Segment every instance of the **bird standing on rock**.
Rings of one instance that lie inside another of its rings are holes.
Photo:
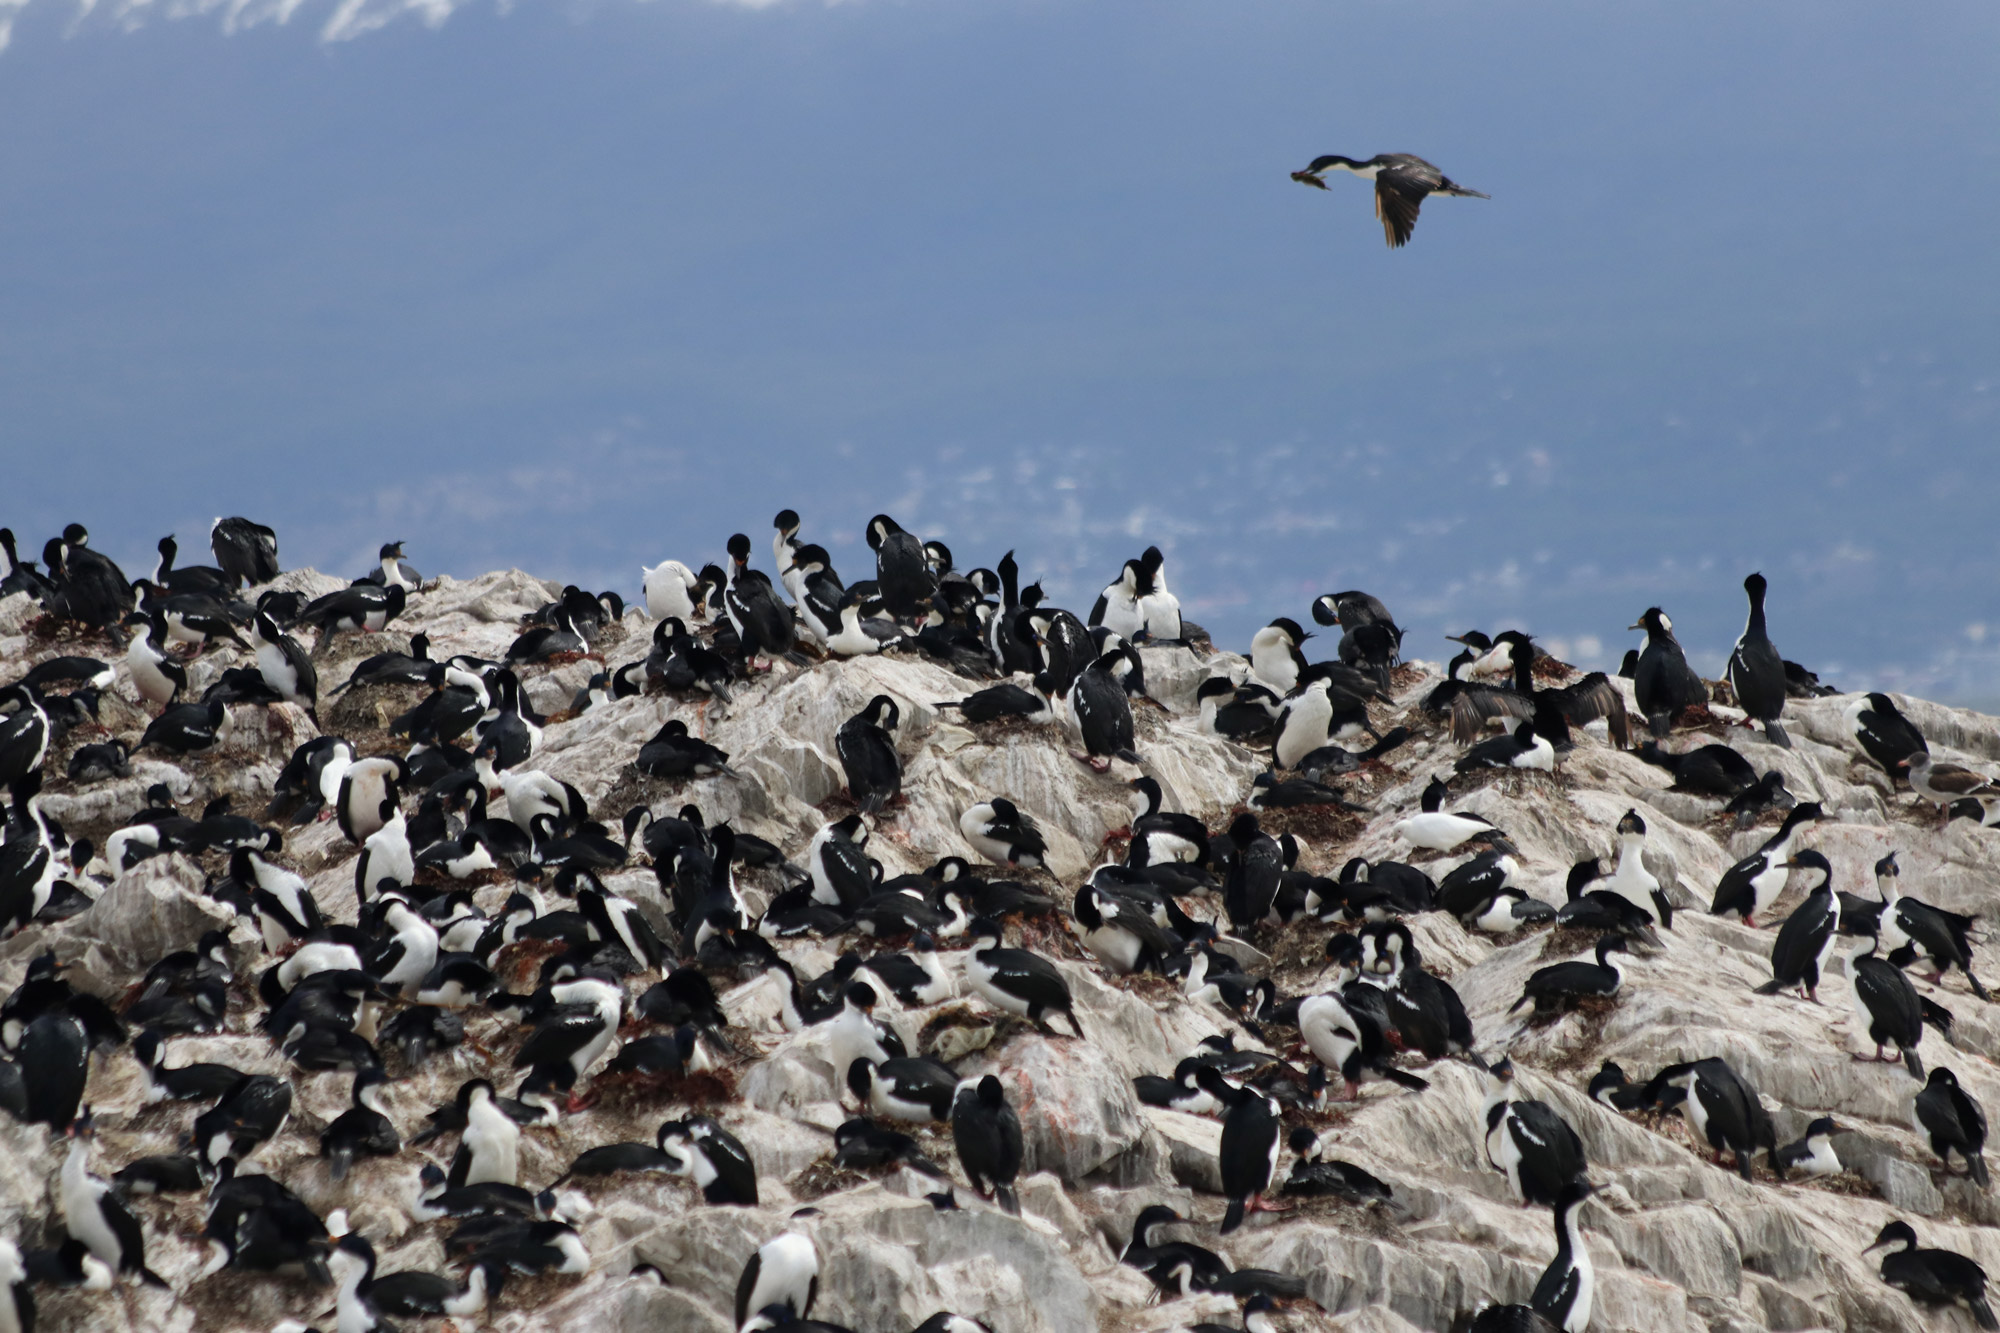
[[[953,1095],[949,1116],[954,1143],[969,1180],[981,1195],[993,1197],[1002,1211],[1018,1217],[1020,1208],[1013,1186],[1022,1164],[1023,1140],[1019,1117],[1008,1102],[1001,1081],[990,1073],[978,1079],[961,1081]]]
[[[1779,720],[1788,697],[1784,662],[1766,630],[1765,601],[1767,582],[1760,573],[1753,573],[1743,582],[1750,606],[1747,624],[1728,661],[1726,675],[1740,705],[1750,720],[1764,723],[1767,739],[1785,748],[1791,748],[1791,742]]]
[[[848,789],[864,814],[873,815],[901,793],[902,767],[891,733],[899,726],[900,708],[891,697],[879,693],[858,713],[842,724],[835,735],[835,747],[847,780]]]
[[[1640,711],[1646,718],[1653,737],[1666,738],[1683,711],[1708,702],[1708,689],[1687,663],[1681,646],[1672,631],[1672,622],[1659,607],[1651,607],[1629,628],[1646,630],[1647,642],[1639,657],[1634,674],[1635,697]]]

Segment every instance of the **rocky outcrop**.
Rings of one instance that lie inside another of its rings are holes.
[[[552,1181],[584,1147],[650,1138],[660,1119],[705,1109],[739,1134],[759,1164],[758,1208],[709,1207],[684,1181],[647,1177],[565,1187],[594,1262],[590,1274],[518,1283],[486,1322],[499,1330],[725,1330],[738,1272],[755,1247],[789,1226],[810,1226],[823,1258],[820,1316],[871,1333],[898,1333],[947,1308],[1007,1331],[1168,1330],[1236,1314],[1215,1296],[1152,1305],[1150,1283],[1114,1259],[1142,1205],[1168,1201],[1196,1220],[1178,1232],[1247,1263],[1302,1275],[1317,1306],[1288,1310],[1282,1329],[1437,1330],[1484,1303],[1524,1299],[1555,1248],[1546,1210],[1517,1207],[1482,1155],[1482,1074],[1466,1061],[1406,1062],[1432,1082],[1421,1094],[1371,1084],[1355,1102],[1291,1114],[1394,1188],[1392,1205],[1305,1204],[1218,1239],[1217,1121],[1138,1105],[1132,1077],[1164,1072],[1211,1034],[1303,1061],[1286,1028],[1248,1030],[1155,977],[1109,978],[1062,930],[1040,932],[1032,943],[1060,961],[1087,1037],[1045,1036],[959,996],[945,1024],[932,1011],[890,1014],[913,1046],[944,1052],[962,1077],[998,1074],[1024,1125],[1023,1216],[1007,1217],[973,1195],[941,1127],[917,1131],[926,1152],[956,1181],[957,1211],[934,1209],[935,1179],[907,1170],[864,1176],[831,1166],[832,1131],[855,1110],[819,1033],[784,1034],[769,981],[742,981],[723,998],[739,1059],[712,1083],[620,1088],[523,1141],[523,1178]],[[1554,775],[1504,772],[1456,780],[1452,802],[1503,827],[1521,850],[1522,887],[1553,903],[1574,860],[1614,854],[1613,825],[1630,808],[1648,821],[1647,864],[1687,910],[1658,952],[1632,956],[1619,1000],[1532,1025],[1510,1010],[1534,968],[1586,953],[1590,940],[1538,930],[1495,940],[1436,913],[1410,921],[1427,963],[1463,995],[1484,1057],[1512,1055],[1520,1094],[1549,1102],[1577,1129],[1601,1191],[1582,1216],[1599,1277],[1594,1330],[1919,1329],[1961,1327],[1883,1286],[1864,1248],[1889,1216],[1913,1217],[1923,1238],[2000,1266],[1993,1197],[1941,1174],[1910,1118],[1915,1083],[1897,1066],[1862,1062],[1841,964],[1820,985],[1821,1004],[1758,994],[1774,936],[1704,912],[1721,872],[1770,833],[1724,823],[1718,802],[1669,790],[1667,774],[1585,732]],[[1219,827],[1241,806],[1268,759],[1199,730],[1192,694],[1202,677],[1245,666],[1231,655],[1154,647],[1143,652],[1156,707],[1137,706],[1140,766],[1098,775],[1073,758],[1063,729],[966,727],[939,706],[978,687],[917,656],[773,668],[707,708],[656,694],[617,701],[549,725],[535,764],[579,789],[609,825],[634,803],[668,814],[687,801],[798,856],[825,820],[848,812],[833,732],[878,692],[899,701],[905,800],[875,818],[869,849],[891,876],[971,852],[958,829],[966,805],[1007,795],[1048,831],[1050,886],[1066,898],[1129,823],[1126,779],[1149,772],[1182,808]],[[1857,752],[1837,698],[1794,702],[1785,719],[1798,748],[1781,751],[1727,720],[1674,745],[1721,740],[1829,812],[1805,839],[1831,859],[1838,887],[1870,897],[1874,860],[1896,850],[1906,891],[1958,912],[1995,911],[2000,832],[1937,817]],[[1641,1079],[1668,1062],[1722,1055],[1758,1090],[1787,1136],[1816,1114],[1836,1115],[1845,1174],[1828,1182],[1745,1180],[1693,1149],[1681,1121],[1623,1116],[1588,1100],[1582,1089],[1603,1059]],[[292,1126],[256,1158],[320,1209],[343,1207],[382,1252],[382,1269],[443,1266],[442,1227],[412,1223],[405,1208],[421,1153],[362,1163],[338,1185],[315,1155],[317,1132],[347,1105],[347,1075],[292,1072],[237,1012],[226,1035],[173,1042],[175,1062],[210,1058],[292,1077],[300,1095]],[[232,921],[201,889],[220,863],[170,856],[97,886],[90,911],[0,945],[0,988],[15,985],[32,953],[51,946],[91,989],[115,997],[154,959]],[[192,1201],[139,1204],[175,1293],[45,1293],[45,1328],[261,1330],[285,1315],[319,1318],[329,1297],[288,1278],[201,1277],[200,1206]],[[240,707],[217,753],[135,764],[132,777],[78,790],[52,779],[48,808],[101,842],[162,781],[193,808],[221,793],[260,811],[278,765],[313,726],[297,709]],[[1462,858],[1413,854],[1392,829],[1460,750],[1410,712],[1439,673],[1411,666],[1376,720],[1417,726],[1411,742],[1340,783],[1369,813],[1332,822],[1279,814],[1269,824],[1299,830],[1303,867],[1331,875],[1351,856],[1417,860],[1439,877]],[[437,651],[499,655],[553,586],[514,571],[428,588],[386,635],[347,635],[313,648],[328,689],[359,659],[427,631]],[[88,1095],[99,1116],[98,1169],[173,1147],[192,1113],[141,1105],[139,1070],[126,1052],[98,1057]],[[1952,1043],[1928,1033],[1921,1050],[1991,1107],[2000,1107],[2000,1014],[1953,977],[1918,988],[1954,1012]],[[40,1128],[0,1126],[0,1232],[40,1240],[57,1154]],[[387,1102],[406,1135],[465,1078],[512,1053],[513,1029],[475,1014],[466,1047],[396,1081]],[[284,854],[335,919],[353,920],[353,851],[329,821],[287,828]],[[730,752],[736,775],[667,783],[634,772],[636,748],[673,716]],[[2000,724],[1912,699],[1905,707],[1942,757],[2000,762]],[[1315,987],[1326,926],[1259,931],[1252,944],[1286,995]],[[321,708],[321,719],[373,752],[391,748],[386,722],[418,697],[356,692]],[[523,672],[530,698],[555,714],[602,663],[586,660]],[[53,652],[14,598],[0,603],[0,647],[11,665]],[[650,629],[637,615],[596,645],[612,665],[641,655]],[[636,864],[610,881],[659,920],[664,910],[650,871]],[[818,973],[845,944],[786,942],[802,974]],[[250,926],[232,923],[243,973],[268,965]],[[741,882],[759,903],[783,885],[779,875],[745,871]],[[121,734],[143,723],[129,697],[106,712]],[[491,909],[515,886],[497,881],[475,891]],[[636,1262],[668,1274],[665,1287],[628,1276]],[[194,673],[209,679],[231,659],[214,653]],[[308,590],[334,585],[306,572],[285,579]]]

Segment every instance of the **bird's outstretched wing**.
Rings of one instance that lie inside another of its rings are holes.
[[[1420,207],[1425,191],[1407,189],[1384,174],[1376,178],[1376,214],[1384,226],[1386,242],[1390,248],[1398,248],[1408,243],[1416,224]]]

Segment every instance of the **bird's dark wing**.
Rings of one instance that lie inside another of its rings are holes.
[[[1397,248],[1406,244],[1413,233],[1422,200],[1428,191],[1394,179],[1385,173],[1376,179],[1376,212],[1384,227],[1387,246]]]
[[[1514,690],[1487,686],[1464,685],[1450,702],[1453,740],[1468,745],[1477,739],[1488,720],[1501,717],[1527,719],[1533,716],[1534,702],[1530,697]]]
[[[1541,691],[1544,696],[1552,698],[1571,725],[1580,727],[1597,718],[1604,718],[1608,721],[1611,738],[1615,746],[1621,750],[1629,748],[1629,722],[1622,695],[1603,672],[1592,672],[1573,684],[1557,690]]]

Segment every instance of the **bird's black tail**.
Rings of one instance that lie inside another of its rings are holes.
[[[1987,1166],[1983,1157],[1983,1151],[1977,1149],[1968,1157],[1968,1166],[1973,1179],[1978,1186],[1983,1190],[1989,1187],[1990,1178]]]
[[[1978,1326],[1983,1330],[2000,1330],[2000,1320],[1996,1320],[1993,1310],[1982,1292],[1974,1295],[1968,1300],[1968,1306]]]
[[[1257,1268],[1244,1268],[1220,1275],[1207,1289],[1233,1295],[1243,1300],[1260,1294],[1283,1300],[1302,1299],[1307,1293],[1306,1279],[1291,1274]]]
[[[158,1274],[142,1264],[137,1270],[140,1280],[147,1285],[158,1287],[164,1289],[170,1289],[168,1282]]]
[[[1246,1210],[1245,1200],[1240,1199],[1232,1199],[1229,1203],[1219,1230],[1219,1234],[1228,1234],[1239,1228],[1245,1218]]]
[[[1768,739],[1773,743],[1788,750],[1794,748],[1791,740],[1780,722],[1774,719],[1766,721],[1765,726]]]
[[[1378,1072],[1387,1080],[1401,1087],[1414,1091],[1422,1091],[1431,1086],[1427,1080],[1390,1065],[1382,1065]]]
[[[1922,1063],[1915,1048],[1911,1046],[1900,1047],[1904,1065],[1909,1075],[1920,1083],[1924,1082],[1926,1078]]]
[[[1777,995],[1783,988],[1783,983],[1775,979],[1755,988],[1754,993],[1761,995]]]
[[[998,1206],[1008,1215],[1019,1217],[1021,1210],[1017,1195],[1012,1186],[996,1186],[995,1193],[995,1199]]]

